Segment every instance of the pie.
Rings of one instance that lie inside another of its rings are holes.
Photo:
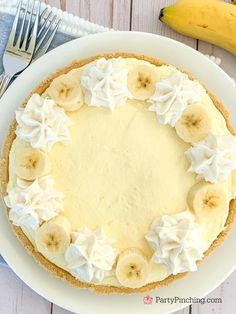
[[[168,284],[190,272],[197,271],[198,264],[223,241],[234,220],[236,188],[236,137],[225,108],[207,88],[189,74],[174,66],[146,56],[124,53],[114,53],[95,56],[84,60],[78,60],[53,74],[34,89],[27,99],[16,112],[6,140],[1,165],[1,185],[7,213],[14,232],[31,255],[52,274],[65,280],[80,288],[86,288],[98,293],[140,293]]]

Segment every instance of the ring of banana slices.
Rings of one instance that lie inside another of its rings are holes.
[[[70,221],[63,214],[59,212],[48,218],[40,218],[39,226],[35,231],[35,247],[45,258],[54,257],[61,257],[67,255],[69,260],[68,248],[73,247],[75,254],[83,255],[81,240],[85,235],[78,234],[76,240],[73,240],[73,232]],[[140,287],[148,287],[148,277],[151,262],[140,249],[134,247],[130,247],[114,255],[109,270],[113,270],[121,288],[114,288],[114,292],[122,292],[122,287],[127,288],[129,292],[137,292]],[[201,104],[199,100],[189,102],[182,110],[174,125],[175,130],[178,137],[189,145],[193,146],[204,140],[213,130],[213,122],[209,113]],[[220,182],[210,182],[201,177],[189,191],[187,198],[187,203],[189,207],[189,211],[193,213],[196,219],[202,215],[207,215],[229,206],[229,202],[225,186]],[[85,94],[88,90],[82,86],[88,86],[88,79],[86,76],[85,83],[81,85],[79,80],[74,76],[69,73],[65,73],[58,76],[54,77],[44,93],[43,96],[53,100],[57,106],[66,113],[70,113],[78,110],[83,106]],[[157,89],[157,83],[160,79],[152,64],[143,61],[140,66],[130,67],[126,75],[125,87],[118,82],[114,82],[118,85],[117,91],[122,90],[120,97],[126,97],[153,103]],[[24,181],[30,186],[24,189],[19,185],[18,190],[21,189],[26,194],[31,187],[31,183],[38,179],[39,185],[41,179],[50,175],[51,169],[50,161],[47,153],[44,149],[30,145],[26,145],[20,153],[16,152],[14,156],[14,165],[17,178]],[[163,104],[167,107],[171,104],[172,98],[168,100],[168,94],[172,92],[164,81],[160,89],[160,95],[157,95],[155,106],[159,109],[162,103],[159,97],[166,98],[168,102]],[[100,85],[92,86],[94,94],[91,96],[101,100],[104,95],[99,91]],[[89,83],[92,84],[97,74],[95,71]],[[105,241],[103,237],[99,235],[98,243]],[[103,79],[108,79],[102,76],[101,72],[98,76]],[[113,74],[115,78],[117,70],[116,67]],[[104,80],[104,84],[113,84]],[[97,270],[95,266],[93,269],[95,275]],[[76,245],[81,250],[76,252]],[[167,94],[162,94],[165,89],[166,87]],[[174,105],[179,106],[178,99]],[[101,65],[102,70],[106,65]],[[127,93],[124,92],[126,86],[127,88]],[[105,106],[103,101],[100,106]],[[76,277],[81,280],[87,282],[79,277]],[[149,287],[153,288],[156,286],[152,285]],[[156,111],[157,115],[161,113]],[[18,226],[22,227],[19,222]],[[109,103],[107,107],[109,110]]]

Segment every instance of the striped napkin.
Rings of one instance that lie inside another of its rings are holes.
[[[41,3],[41,10],[44,10],[46,7],[50,9],[61,18],[61,23],[59,27],[58,31],[51,44],[48,50],[50,50],[56,47],[73,39],[88,35],[89,34],[94,34],[96,33],[110,31],[110,29],[90,22],[61,10],[50,6],[45,4],[46,3]],[[16,11],[18,0],[1,0],[0,3],[0,75],[3,71],[2,60],[3,53],[9,36]],[[0,265],[7,266],[6,262],[4,260],[0,254]]]

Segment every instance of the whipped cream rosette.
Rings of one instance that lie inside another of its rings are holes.
[[[85,96],[85,101],[89,106],[104,107],[109,109],[112,111],[118,106],[124,105],[128,97],[131,97],[127,87],[128,70],[124,61],[122,58],[110,59],[101,58],[96,61],[89,66],[85,68],[81,76],[81,83],[84,90]]]
[[[154,95],[149,98],[148,102],[152,104],[149,108],[150,111],[155,111],[158,121],[163,124],[170,124],[173,128],[177,121],[188,104],[198,102],[202,99],[203,89],[199,83],[195,81],[191,81],[186,74],[183,74],[182,72],[174,70],[168,77],[161,80],[156,83],[156,89]]]
[[[35,230],[39,227],[40,223],[44,221],[47,221],[56,216],[64,210],[64,206],[63,201],[64,195],[54,189],[54,183],[53,179],[49,176],[45,176],[35,180],[36,181],[30,182],[24,181],[20,179],[17,179],[16,186],[12,189],[8,191],[8,195],[4,198],[7,205],[10,209],[9,214],[9,218],[13,223],[14,225],[21,226],[25,226]]]
[[[37,94],[33,94],[27,103],[25,108],[20,108],[16,113],[16,118],[18,125],[16,129],[16,133],[19,138],[26,141],[30,143],[32,147],[44,149],[46,151],[50,151],[54,144],[60,142],[64,144],[67,144],[71,142],[69,127],[72,123],[72,120],[65,114],[64,109],[60,108],[55,104],[54,100],[50,99],[44,98]]]
[[[199,178],[204,178],[205,180],[213,183],[225,181],[233,170],[236,169],[236,137],[230,134],[219,135],[215,135],[210,133],[207,138],[191,147],[186,151],[186,155],[191,165],[188,171],[197,173]]]
[[[87,282],[90,282],[94,278],[99,281],[101,281],[108,275],[109,275],[116,258],[116,250],[112,246],[113,241],[104,235],[103,229],[100,227],[93,231],[87,228],[81,231],[72,233],[72,244],[68,248],[65,254],[65,259],[67,263],[67,267],[75,277]]]
[[[197,271],[196,261],[203,259],[203,240],[201,228],[195,222],[195,217],[190,212],[187,211],[181,212],[174,215],[166,215],[159,217],[152,223],[150,232],[146,236],[146,238],[151,247],[154,251],[151,261],[158,264],[160,263],[166,265],[169,274],[174,274],[190,271]]]

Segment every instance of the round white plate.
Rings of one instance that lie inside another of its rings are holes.
[[[225,242],[200,266],[198,271],[190,274],[185,278],[148,294],[154,298],[152,306],[143,304],[143,295],[110,295],[106,296],[96,295],[88,291],[75,288],[63,281],[52,277],[30,257],[13,234],[4,211],[0,210],[0,252],[13,270],[25,283],[46,299],[76,313],[85,314],[112,314],[128,313],[132,314],[155,313],[170,313],[188,305],[181,303],[155,303],[157,295],[164,298],[171,297],[201,297],[207,294],[223,281],[234,269],[236,264],[236,252],[235,248],[236,228],[232,230]],[[233,122],[236,127],[236,88],[230,77],[217,66],[200,53],[180,43],[170,39],[152,34],[133,32],[110,32],[88,36],[74,40],[53,50],[34,63],[17,78],[4,95],[0,102],[0,143],[1,147],[6,134],[9,123],[13,118],[14,112],[22,101],[37,84],[57,69],[66,65],[75,59],[88,57],[98,53],[111,52],[133,52],[147,55],[158,58],[178,66],[188,71],[208,86],[230,111],[232,117],[235,117]]]

